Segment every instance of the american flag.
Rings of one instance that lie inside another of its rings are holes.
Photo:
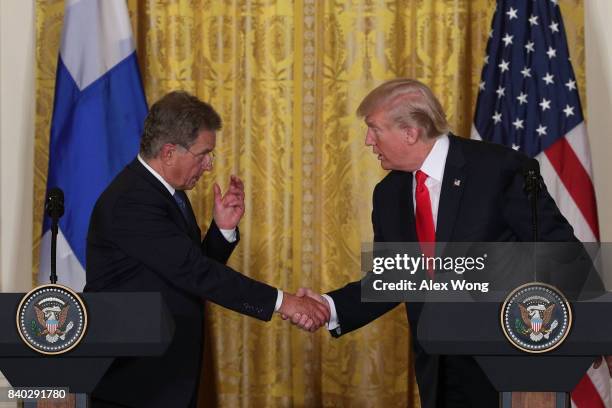
[[[498,0],[489,37],[478,95],[472,138],[504,144],[538,159],[546,185],[561,211],[574,228],[576,236],[583,242],[599,241],[599,230],[588,140],[575,76],[572,67],[561,12],[557,0]],[[602,407],[612,408],[609,376],[604,362],[597,371],[591,367],[572,394],[572,405],[579,408]]]

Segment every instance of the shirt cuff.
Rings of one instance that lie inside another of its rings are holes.
[[[331,331],[332,330],[334,330],[340,326],[336,310],[335,304],[333,300],[330,296],[326,294],[322,294],[322,298],[323,296],[327,301],[330,308],[330,319],[327,325],[327,329]]]
[[[237,238],[236,237],[236,229],[223,229],[219,228],[219,229],[221,233],[228,242],[231,243],[235,242]]]
[[[279,289],[277,289],[277,298],[274,310],[274,312],[278,312],[282,304],[283,300],[283,291],[282,291]]]

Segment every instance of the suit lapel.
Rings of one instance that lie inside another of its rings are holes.
[[[164,185],[148,170],[143,166],[136,157],[128,166],[128,168],[136,173],[144,179],[153,187],[168,199],[174,201],[171,195]]]
[[[400,195],[400,208],[404,209],[402,212],[402,216],[398,218],[401,222],[400,225],[400,229],[405,236],[402,236],[400,242],[410,242],[417,241],[416,230],[416,224],[414,220],[414,204],[412,201],[412,173],[405,173],[403,182],[402,183],[402,192]]]
[[[389,186],[382,195],[378,210],[379,212],[378,218],[382,223],[382,236],[385,242],[409,242],[416,241],[416,232],[414,220],[414,205],[412,201],[412,173],[406,173],[398,171],[394,171],[391,177],[393,177]]]
[[[199,242],[201,238],[199,228],[197,224],[193,210],[186,194],[185,194],[187,210],[190,215],[191,221],[185,219],[181,210],[175,200],[167,189],[151,172],[144,167],[136,157],[128,166],[128,167],[142,177],[145,180],[156,190],[160,193],[175,211],[173,220],[179,220],[180,225],[189,235],[192,239]]]
[[[437,220],[436,239],[437,242],[447,242],[451,241],[454,227],[457,219],[466,178],[465,161],[460,142],[456,136],[449,134],[449,149],[446,161],[442,184]]]
[[[197,220],[189,199],[187,194],[184,192],[184,197],[186,202],[186,206],[188,215],[188,224],[190,224],[190,233],[194,239],[199,241],[201,238],[201,232],[197,223]]]

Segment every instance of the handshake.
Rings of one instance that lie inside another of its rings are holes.
[[[290,319],[293,324],[306,331],[314,332],[329,321],[331,316],[330,306],[325,298],[309,289],[303,288],[299,288],[295,295],[285,292],[283,294],[283,300],[281,306],[278,311],[284,320]]]

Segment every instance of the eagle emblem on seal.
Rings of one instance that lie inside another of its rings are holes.
[[[572,323],[572,311],[569,303],[561,291],[551,285],[540,282],[531,282],[515,288],[506,298],[502,306],[500,314],[500,323],[504,334],[511,344],[523,351],[531,353],[542,353],[550,351],[559,346],[568,336]]]
[[[36,314],[36,319],[40,327],[37,334],[40,336],[44,336],[47,341],[54,344],[59,339],[64,340],[66,335],[72,328],[74,324],[72,321],[66,323],[70,306],[69,303],[62,307],[55,305],[47,307],[43,307],[40,305],[34,305],[34,309]]]
[[[46,355],[57,355],[65,353],[75,348],[84,337],[87,327],[87,310],[85,304],[79,295],[69,288],[61,285],[49,284],[36,287],[22,297],[17,308],[16,317],[17,331],[25,345],[39,353]]]
[[[552,330],[554,330],[558,325],[558,321],[556,320],[551,321],[555,304],[551,304],[547,306],[540,304],[525,306],[522,304],[518,304],[522,320],[525,323],[526,327],[516,327],[528,336],[534,341],[537,342],[543,338],[548,339]]]

